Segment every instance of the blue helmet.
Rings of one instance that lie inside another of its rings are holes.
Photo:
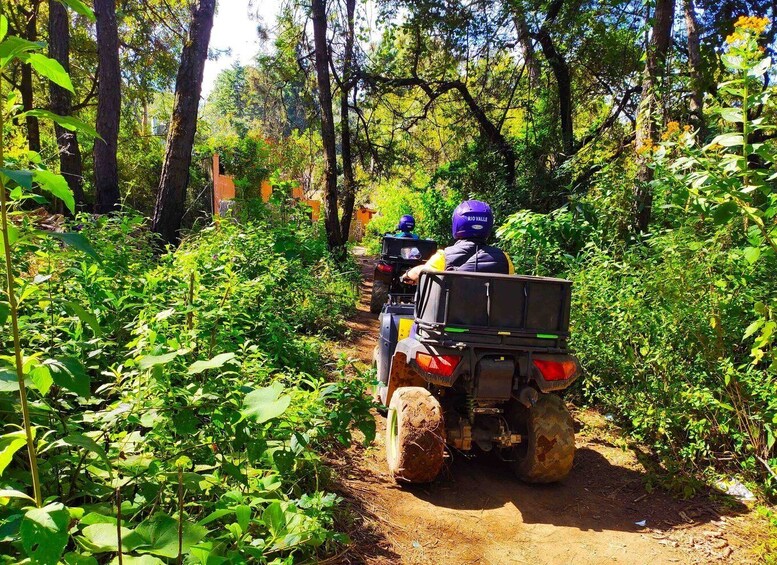
[[[404,232],[411,232],[415,227],[415,221],[413,215],[404,215],[400,218],[397,230]]]
[[[476,200],[468,200],[461,203],[454,211],[452,217],[452,232],[454,239],[486,239],[490,234],[493,227],[493,214],[491,208],[487,203]]]

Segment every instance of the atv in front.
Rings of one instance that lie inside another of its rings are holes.
[[[381,312],[382,308],[390,299],[390,295],[394,296],[396,301],[404,297],[411,299],[416,289],[402,281],[403,275],[411,268],[424,263],[437,251],[437,243],[433,240],[399,237],[386,234],[382,240],[382,248],[380,258],[376,264],[373,276],[373,284],[370,303],[370,313],[376,313]]]
[[[376,394],[387,407],[386,456],[390,472],[397,481],[426,482],[434,480],[441,470],[447,447],[464,452],[496,452],[523,481],[540,483],[562,480],[572,468],[575,450],[573,421],[559,394],[578,378],[581,366],[568,349],[571,282],[553,278],[474,273],[425,271],[421,274],[414,304],[387,304],[382,312],[380,338],[374,357],[379,383]]]

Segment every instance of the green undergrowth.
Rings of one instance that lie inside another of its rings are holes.
[[[764,87],[764,77],[775,68],[759,46],[759,31],[748,28],[746,17],[720,60],[726,72],[715,100],[708,101],[705,134],[688,124],[668,123],[660,144],[647,149],[655,177],[648,188],[653,196],[652,222],[647,233],[636,231],[626,220],[637,177],[620,160],[603,165],[588,196],[571,199],[569,205],[549,214],[518,211],[498,230],[502,244],[512,253],[517,270],[534,274],[564,276],[574,281],[570,341],[584,367],[584,376],[573,389],[579,399],[604,408],[638,440],[650,446],[660,457],[670,479],[688,495],[693,493],[696,478],[738,474],[766,496],[777,493],[777,297],[774,280],[777,269],[777,146],[773,139],[775,102],[773,86]]]
[[[336,364],[326,356],[326,340],[342,335],[345,317],[356,308],[358,273],[353,264],[338,266],[329,259],[323,236],[300,212],[277,222],[266,216],[238,223],[226,220],[187,238],[177,250],[158,257],[143,218],[128,212],[111,217],[79,217],[80,236],[64,248],[59,240],[24,238],[34,227],[20,225],[21,236],[14,248],[22,343],[44,507],[30,505],[30,469],[25,454],[7,303],[0,300],[0,411],[4,425],[0,439],[0,563],[119,563],[119,535],[123,563],[293,563],[330,555],[348,539],[334,525],[341,499],[327,489],[331,472],[322,462],[321,454],[351,441],[351,431],[358,427],[370,442],[375,428],[364,393],[367,377],[354,377],[346,359]]]

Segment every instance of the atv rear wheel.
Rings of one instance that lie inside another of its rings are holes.
[[[377,313],[381,312],[383,305],[387,302],[389,293],[389,285],[381,281],[374,280],[373,283],[370,304],[370,313]]]
[[[563,401],[558,396],[550,394],[541,394],[535,405],[529,410],[525,420],[526,436],[523,442],[513,449],[513,470],[520,479],[533,483],[548,483],[558,481],[566,477],[571,470],[574,458],[575,447],[573,421]]]
[[[436,478],[442,468],[445,444],[443,436],[444,424],[442,412],[439,402],[429,391],[421,387],[400,387],[393,393],[388,412],[386,434],[386,455],[390,473],[395,480],[416,483],[431,482]]]

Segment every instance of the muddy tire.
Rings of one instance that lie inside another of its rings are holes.
[[[373,281],[370,305],[370,313],[377,313],[381,312],[383,305],[387,302],[389,293],[389,285],[381,281]]]
[[[533,483],[549,483],[561,480],[567,476],[573,465],[575,447],[573,421],[563,401],[558,396],[550,394],[541,394],[537,402],[528,412],[526,419],[526,438],[524,443],[514,449],[513,470],[520,479]]]
[[[442,469],[445,443],[443,435],[444,431],[443,415],[439,402],[428,390],[420,387],[400,387],[393,394],[388,411],[386,433],[386,454],[389,470],[395,480],[414,483],[424,483],[433,481]]]

